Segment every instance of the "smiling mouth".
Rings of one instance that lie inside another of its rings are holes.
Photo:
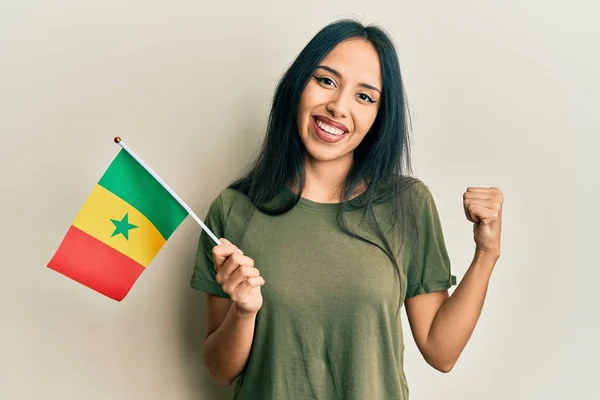
[[[334,143],[338,142],[347,136],[348,132],[336,127],[330,125],[322,121],[316,117],[312,117],[312,125],[315,133],[317,137],[326,142],[330,143]]]
[[[315,118],[315,123],[316,121],[317,126],[327,133],[332,135],[339,136],[344,135],[345,131],[336,127],[329,125],[322,121]]]

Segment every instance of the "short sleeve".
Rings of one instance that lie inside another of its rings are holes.
[[[191,287],[197,290],[209,293],[222,297],[229,297],[222,289],[216,280],[216,272],[214,268],[212,253],[212,249],[216,245],[209,235],[201,228],[197,249],[196,256],[190,283]],[[216,237],[224,237],[223,233],[225,226],[224,210],[222,196],[220,194],[211,204],[204,221],[205,225],[213,232]]]
[[[451,274],[451,264],[446,246],[439,214],[432,194],[426,185],[421,182],[416,185],[417,217],[416,223],[417,233],[407,272],[407,290],[406,299],[420,294],[446,290],[456,283],[456,277]]]

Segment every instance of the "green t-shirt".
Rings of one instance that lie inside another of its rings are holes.
[[[255,211],[245,233],[242,249],[255,263],[266,283],[262,288],[263,305],[257,315],[252,347],[246,367],[235,383],[234,399],[287,400],[305,399],[384,400],[407,400],[409,391],[403,370],[404,348],[401,320],[398,314],[399,301],[422,293],[445,290],[455,284],[435,203],[426,185],[420,181],[409,190],[418,195],[417,217],[420,234],[413,241],[407,235],[399,251],[399,235],[388,229],[386,233],[392,241],[400,268],[400,280],[391,261],[381,248],[347,235],[338,227],[336,216],[340,205],[319,203],[302,198],[298,205],[284,215],[271,216]],[[245,196],[231,189],[225,189],[211,204],[205,222],[217,237],[225,237],[236,244],[248,212],[249,201]],[[214,243],[203,231],[200,235],[197,257],[190,284],[193,288],[227,298],[216,280],[211,251]],[[364,211],[354,209],[348,219],[350,228],[378,243],[382,243],[370,229]],[[384,203],[375,207],[379,223],[385,222],[388,209]],[[281,196],[294,196],[287,189]]]

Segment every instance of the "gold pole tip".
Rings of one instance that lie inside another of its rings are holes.
[[[117,136],[117,137],[114,138],[114,142],[117,143],[119,143],[121,140],[121,138]]]

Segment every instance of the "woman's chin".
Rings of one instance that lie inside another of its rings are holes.
[[[330,149],[323,149],[317,148],[320,146],[308,146],[307,149],[307,156],[310,160],[320,162],[330,162],[338,160],[341,160],[345,158],[352,158],[352,154],[342,154],[338,151],[332,152],[334,151],[326,151]]]

